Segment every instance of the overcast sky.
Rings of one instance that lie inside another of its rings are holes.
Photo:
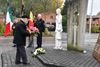
[[[96,15],[99,11],[100,13],[100,0],[93,0],[93,9],[92,15]],[[88,9],[87,14],[89,15],[91,11],[91,2],[92,0],[89,0],[88,5]]]

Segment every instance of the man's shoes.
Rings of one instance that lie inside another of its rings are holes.
[[[16,62],[14,63],[18,65],[19,64],[27,65],[30,65],[30,63],[24,63],[20,62]]]
[[[21,64],[23,62],[15,62],[15,64]]]
[[[30,63],[23,63],[23,65],[30,65]]]
[[[40,48],[38,47],[34,48],[36,49]]]
[[[41,47],[37,47],[34,49],[43,48]]]

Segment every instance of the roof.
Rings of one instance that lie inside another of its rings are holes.
[[[100,16],[93,15],[92,18],[99,19],[100,19]],[[87,15],[87,18],[90,18],[90,15]]]

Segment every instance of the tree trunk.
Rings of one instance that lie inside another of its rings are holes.
[[[72,15],[72,11],[71,4],[69,4],[68,6],[68,10],[67,17],[68,15],[67,26],[68,24],[67,29],[67,45],[71,45],[72,43],[73,38],[72,40],[73,37],[72,35],[73,35],[72,29],[73,31],[72,22],[72,18],[73,20]]]
[[[80,5],[79,18],[79,22],[78,31],[77,35],[78,33],[77,39],[78,37],[77,42],[78,47],[80,44],[80,46],[84,45],[85,35],[86,23],[86,18],[87,8],[88,0],[80,0]]]

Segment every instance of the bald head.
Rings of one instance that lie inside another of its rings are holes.
[[[38,19],[41,19],[42,17],[41,13],[40,15],[39,13],[37,16]]]

